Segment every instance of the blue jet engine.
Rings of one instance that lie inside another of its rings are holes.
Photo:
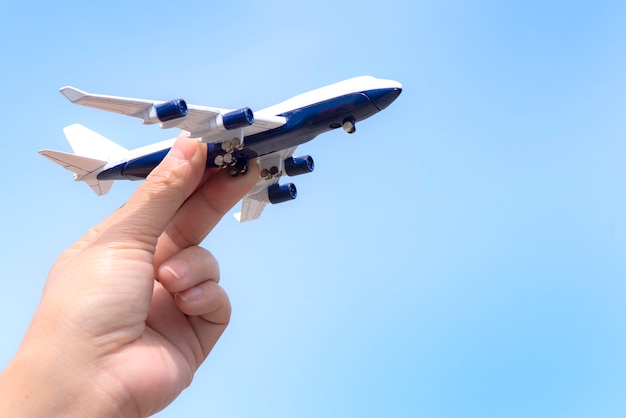
[[[223,114],[222,119],[223,125],[226,130],[231,130],[241,128],[252,125],[254,122],[254,114],[249,107],[239,109]]]
[[[296,157],[292,157],[288,158],[284,161],[284,165],[285,171],[288,176],[295,176],[309,173],[314,170],[314,161],[311,156],[307,155],[308,156]]]
[[[270,203],[274,204],[281,203],[295,199],[297,196],[297,191],[296,186],[292,183],[282,185],[274,184],[268,187],[268,196]]]
[[[182,99],[177,99],[154,105],[157,117],[160,122],[166,122],[172,120],[181,118],[186,116],[188,112],[187,103]]]

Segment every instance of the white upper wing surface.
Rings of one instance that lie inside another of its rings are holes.
[[[139,118],[145,123],[159,123],[160,121],[152,117],[154,105],[165,103],[164,101],[159,101],[95,94],[88,93],[73,87],[68,86],[60,89],[61,93],[73,103]],[[175,127],[187,131],[189,137],[202,138],[202,142],[218,142],[223,139],[227,139],[231,136],[222,124],[222,116],[233,109],[227,109],[194,105],[188,105],[186,116],[160,123],[161,128],[170,128]],[[243,135],[247,136],[282,126],[286,123],[285,117],[264,114],[255,115],[253,124],[243,128]]]

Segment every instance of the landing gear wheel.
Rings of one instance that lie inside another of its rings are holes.
[[[249,160],[247,156],[243,155],[240,155],[235,158],[234,162],[229,169],[231,175],[234,176],[246,174],[248,170],[248,164]]]
[[[234,153],[226,153],[228,154],[224,154],[223,158],[224,164],[229,165],[233,165],[235,162],[235,158],[233,154]]]
[[[226,140],[222,142],[221,146],[222,150],[226,152],[226,153],[230,153],[232,152],[234,148],[230,140]]]
[[[351,119],[348,119],[343,122],[342,126],[344,130],[345,131],[350,134],[354,133],[356,130],[355,121]]]

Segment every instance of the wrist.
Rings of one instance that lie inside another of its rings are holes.
[[[129,405],[123,400],[124,393],[122,389],[113,385],[103,386],[103,377],[87,365],[79,371],[76,367],[77,362],[71,362],[67,354],[62,353],[41,342],[33,345],[23,344],[19,351],[0,375],[0,416],[39,417],[71,416],[84,417],[111,417],[128,416],[123,406]]]

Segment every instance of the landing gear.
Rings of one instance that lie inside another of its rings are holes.
[[[248,169],[248,164],[249,160],[247,156],[243,155],[238,155],[235,159],[233,164],[230,166],[229,171],[232,176],[242,175],[247,173]]]
[[[217,155],[214,160],[214,164],[219,167],[224,168],[228,168],[231,175],[235,176],[240,175],[247,173],[248,169],[248,165],[249,159],[246,155],[241,155],[236,151],[222,155]]]
[[[279,172],[278,167],[272,165],[269,169],[265,168],[261,169],[260,176],[266,180],[270,180],[275,177],[281,177],[282,173],[283,172]]]
[[[356,130],[355,120],[353,119],[347,119],[343,121],[342,126],[345,132],[348,132],[346,133],[351,134],[355,132]]]
[[[234,176],[244,174],[248,171],[248,164],[249,158],[245,155],[239,153],[239,150],[242,150],[244,146],[242,140],[238,137],[233,137],[232,139],[223,141],[220,146],[225,153],[215,156],[214,161],[215,166],[222,168],[228,168],[231,175]]]
[[[240,150],[244,147],[239,137],[235,137],[230,140],[224,140],[221,145],[221,148],[227,153],[232,153],[236,150]]]

